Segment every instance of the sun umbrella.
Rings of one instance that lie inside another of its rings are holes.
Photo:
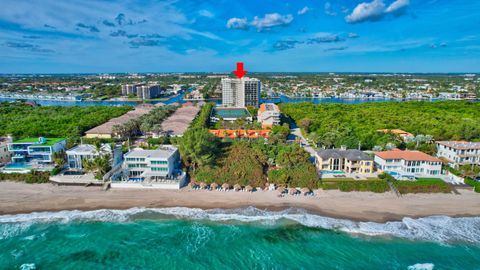
[[[239,184],[235,184],[234,186],[234,190],[237,191],[238,191],[242,188],[241,187]]]
[[[216,190],[218,188],[218,184],[216,183],[212,183],[211,185],[210,183],[210,187],[212,190]]]
[[[230,185],[228,183],[224,183],[222,186],[222,189],[226,190],[230,189]]]
[[[245,188],[246,191],[248,192],[252,192],[253,191],[253,187],[249,185],[248,184]]]
[[[305,195],[307,195],[311,193],[311,190],[310,189],[305,187],[306,188],[302,188],[301,192]]]

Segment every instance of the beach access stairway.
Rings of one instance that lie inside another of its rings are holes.
[[[401,193],[398,190],[395,186],[391,181],[387,181],[387,183],[392,191],[393,192],[398,196],[396,197],[402,197]]]

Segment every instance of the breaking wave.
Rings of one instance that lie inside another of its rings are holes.
[[[339,231],[352,234],[358,234],[374,236],[390,236],[414,240],[432,241],[441,243],[458,242],[480,243],[480,217],[466,217],[454,218],[446,216],[434,216],[414,219],[406,217],[399,221],[395,221],[383,223],[369,222],[358,222],[349,220],[326,217],[308,213],[302,209],[289,209],[281,211],[267,211],[251,207],[235,209],[214,209],[206,210],[195,208],[173,207],[171,208],[132,208],[124,210],[105,209],[90,211],[80,211],[38,212],[26,214],[8,215],[0,216],[0,240],[19,234],[35,223],[101,222],[132,222],[136,220],[147,219],[172,218],[216,221],[223,222],[232,222],[257,223],[268,226],[272,226],[288,222],[293,222],[308,227]]]

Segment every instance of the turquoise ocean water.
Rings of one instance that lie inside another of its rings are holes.
[[[313,215],[297,208],[278,212],[264,211],[253,208],[225,210],[206,210],[186,208],[165,208],[153,209],[133,208],[126,210],[67,211],[0,216],[0,269],[480,269],[480,217],[465,218],[431,217],[417,219],[405,218],[401,221],[384,223],[356,222]]]

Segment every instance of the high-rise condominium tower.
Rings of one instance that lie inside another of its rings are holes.
[[[248,106],[259,107],[260,92],[261,88],[261,83],[258,79],[243,77],[245,78],[237,79],[225,78],[221,80],[222,86],[222,105],[226,107],[231,107],[240,108]]]

